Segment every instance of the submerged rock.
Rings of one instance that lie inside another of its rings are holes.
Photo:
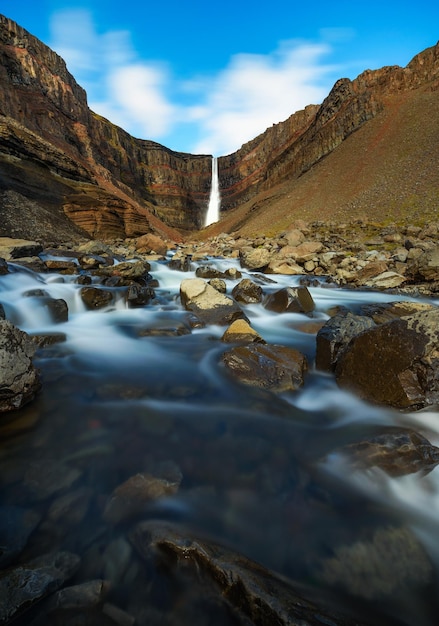
[[[0,412],[19,409],[33,399],[41,387],[39,372],[33,364],[33,357],[37,348],[28,335],[14,326],[9,321],[0,319]]]
[[[30,562],[9,570],[0,578],[0,624],[6,624],[26,610],[30,608],[51,593],[62,587],[65,582],[74,575],[79,566],[80,558],[74,554],[66,552],[59,552],[53,554],[43,555]]]
[[[132,543],[143,558],[148,562],[155,560],[161,571],[168,572],[172,580],[176,580],[180,571],[184,568],[186,576],[191,575],[190,588],[195,591],[196,597],[211,598],[212,604],[215,597],[228,605],[231,614],[225,622],[245,626],[252,624],[286,626],[297,624],[304,626],[321,626],[322,624],[342,626],[361,626],[361,622],[356,619],[351,619],[324,605],[309,601],[296,587],[266,568],[238,553],[207,540],[194,537],[190,532],[174,524],[154,520],[139,524],[131,536]],[[225,608],[219,604],[216,613],[221,615],[221,609]],[[171,623],[187,623],[181,621]]]
[[[234,321],[226,330],[221,339],[227,343],[242,343],[246,344],[255,342],[260,343],[265,343],[265,342],[258,332],[253,329],[247,321],[240,319]]]
[[[286,346],[274,345],[267,345],[259,343],[253,343],[247,346],[238,346],[223,354],[223,361],[228,370],[241,382],[250,385],[279,392],[296,390],[302,386],[304,381],[304,375],[307,370],[307,361],[305,356],[297,350]]]

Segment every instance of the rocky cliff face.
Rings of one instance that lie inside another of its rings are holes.
[[[0,230],[23,230],[27,225],[19,220],[20,198],[32,203],[40,217],[48,211],[57,218],[59,225],[68,218],[91,236],[135,236],[154,229],[176,236],[176,232],[167,228],[187,230],[201,226],[210,188],[211,158],[174,152],[154,142],[135,139],[118,127],[89,110],[85,93],[68,71],[63,60],[29,33],[7,18],[0,16],[0,180],[3,220]]]
[[[258,194],[271,188],[288,179],[298,178],[335,149],[349,136],[384,110],[391,99],[404,93],[426,87],[431,90],[438,89],[439,73],[439,44],[417,55],[406,68],[393,66],[374,71],[367,70],[354,80],[339,79],[321,106],[308,106],[305,110],[297,112],[284,122],[275,125],[231,155],[219,159],[219,174],[222,197],[222,210],[226,211],[244,203]]]
[[[27,237],[66,238],[83,233],[100,238],[132,237],[155,230],[174,239],[201,227],[207,207],[211,178],[211,156],[178,153],[152,141],[135,139],[123,130],[89,110],[85,93],[68,71],[63,60],[38,40],[12,21],[0,15],[0,199],[0,234]],[[413,121],[415,108],[413,94],[424,93],[423,106],[431,107],[424,120],[438,119],[435,90],[439,89],[439,49],[439,44],[417,55],[406,68],[395,66],[365,72],[352,81],[339,79],[322,105],[311,105],[272,127],[234,153],[219,159],[219,174],[222,202],[222,229],[230,230],[247,218],[245,212],[266,209],[275,190],[287,182],[295,203],[285,207],[287,211],[301,210],[305,205],[298,190],[307,173],[314,172],[354,134],[381,119],[366,147],[370,157],[383,136],[395,141],[395,130],[389,135],[392,112],[398,110],[403,124]],[[332,191],[323,184],[329,178],[326,171],[325,178],[313,181],[313,189],[325,189],[324,203],[340,201],[340,185],[332,184]],[[437,148],[410,155],[413,160],[428,152],[429,160],[436,158]],[[227,223],[228,216],[238,209],[243,213],[237,221]],[[355,210],[356,197],[353,191],[346,204]],[[416,130],[410,126],[410,134],[403,139],[409,142]],[[322,211],[322,202],[315,200],[316,211]],[[308,187],[301,195],[312,196]],[[437,124],[429,134],[436,136]],[[371,185],[371,175],[363,184]]]

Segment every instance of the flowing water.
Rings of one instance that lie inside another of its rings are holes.
[[[15,431],[1,430],[0,465],[0,503],[37,511],[43,521],[31,536],[21,559],[30,558],[51,549],[66,549],[81,555],[82,564],[75,583],[101,577],[112,580],[112,601],[129,614],[135,614],[139,604],[138,587],[144,585],[142,602],[164,610],[160,594],[147,592],[149,580],[127,538],[130,524],[115,524],[104,517],[106,502],[117,487],[138,473],[179,476],[179,491],[145,507],[140,518],[170,520],[229,546],[316,593],[327,594],[341,607],[355,611],[370,624],[401,624],[429,626],[437,623],[437,581],[439,522],[439,470],[392,479],[379,470],[350,471],[336,451],[343,445],[389,426],[410,425],[439,445],[439,414],[432,410],[405,415],[387,408],[372,407],[337,387],[332,377],[313,370],[316,324],[327,319],[330,307],[341,304],[355,311],[365,302],[385,302],[402,299],[388,294],[343,290],[317,281],[310,291],[317,307],[311,317],[300,314],[273,314],[257,304],[243,307],[254,328],[269,342],[292,346],[306,354],[311,368],[301,391],[277,395],[235,383],[223,368],[220,355],[229,347],[220,340],[225,328],[214,326],[191,329],[189,315],[180,304],[179,287],[181,280],[195,275],[196,263],[188,274],[170,270],[166,260],[152,263],[151,273],[158,282],[155,298],[146,307],[127,309],[121,289],[113,289],[113,304],[104,310],[86,311],[74,276],[32,273],[11,265],[12,273],[0,277],[0,300],[10,321],[31,334],[64,332],[66,341],[38,350],[35,361],[42,374],[43,388],[37,399],[14,416]],[[69,308],[69,321],[54,325],[40,298],[25,293],[42,288],[52,297],[65,299]],[[428,585],[418,584],[426,572],[422,558],[397,538],[400,527],[409,528],[429,556],[433,569]],[[297,284],[299,277],[271,276],[272,282],[248,273],[268,293],[283,286]],[[232,260],[209,260],[222,271],[237,263]],[[59,513],[68,497],[77,504]],[[228,281],[228,293],[238,281]],[[169,605],[173,594],[167,589]]]
[[[218,161],[217,157],[212,157],[212,173],[211,188],[208,206],[208,208],[204,225],[207,226],[213,223],[218,221],[220,216],[220,195],[219,186],[218,165]]]

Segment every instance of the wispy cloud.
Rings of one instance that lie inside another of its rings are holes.
[[[183,149],[195,153],[227,154],[235,150],[274,123],[284,120],[295,111],[311,103],[320,103],[328,91],[328,76],[335,68],[324,61],[331,52],[331,46],[323,41],[318,43],[295,41],[281,42],[276,50],[267,55],[238,54],[231,57],[227,66],[213,76],[194,76],[192,80],[182,80],[172,74],[172,69],[168,64],[142,60],[133,48],[128,31],[113,31],[98,33],[90,13],[84,10],[54,13],[52,21],[52,46],[66,61],[70,71],[87,92],[91,108],[136,136],[161,142],[174,149]],[[173,138],[188,133],[189,128],[194,140],[184,148],[173,144]]]

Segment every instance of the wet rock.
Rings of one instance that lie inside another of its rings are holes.
[[[245,319],[245,315],[235,301],[224,294],[222,294],[217,291],[202,279],[198,278],[183,280],[180,286],[180,295],[183,306],[188,310],[192,312],[206,324],[213,324],[224,325],[229,324],[236,319],[243,318]]]
[[[68,306],[65,300],[59,299],[50,298],[44,301],[44,306],[49,310],[53,323],[63,323],[68,321],[68,316],[69,312],[68,310]]]
[[[51,598],[46,610],[48,612],[61,609],[63,610],[74,609],[79,609],[95,607],[103,602],[109,590],[110,586],[106,581],[100,579],[88,581],[70,587],[66,587],[56,592]]]
[[[126,297],[126,301],[129,308],[140,307],[148,304],[151,300],[155,298],[155,293],[153,289],[149,286],[131,285],[128,289]]]
[[[157,499],[175,494],[178,490],[181,479],[181,475],[170,479],[156,477],[146,473],[144,474],[137,474],[116,488],[106,506],[104,513],[104,519],[113,524],[117,524],[128,520],[142,513],[146,505],[152,501]]]
[[[25,405],[33,399],[41,387],[39,372],[34,366],[32,361],[36,348],[28,335],[14,326],[6,320],[0,320],[0,412],[15,410]]]
[[[67,527],[72,527],[82,522],[88,510],[92,496],[92,492],[86,488],[79,488],[57,497],[51,504],[47,514],[47,519],[56,524],[61,524]]]
[[[235,378],[245,384],[279,392],[296,390],[303,385],[305,372],[307,371],[307,364],[306,357],[298,351],[290,347],[275,345],[266,345],[259,343],[253,343],[247,346],[238,346],[223,354],[223,361],[226,367]]]
[[[216,278],[223,279],[225,278],[225,274],[221,271],[214,267],[208,266],[201,266],[196,269],[195,273],[196,277],[206,279],[212,279]]]
[[[230,325],[221,338],[222,341],[228,343],[240,343],[247,344],[255,342],[260,343],[265,343],[262,337],[250,325],[247,321],[239,319],[241,320],[236,320]]]
[[[240,250],[240,255],[239,255],[241,267],[253,270],[259,271],[263,271],[269,263],[271,258],[271,252],[265,248],[244,248]]]
[[[0,604],[0,623],[5,624],[33,606],[38,602],[64,585],[67,580],[73,576],[79,566],[80,558],[74,554],[66,552],[59,552],[54,554],[44,555],[27,563],[6,572],[0,579],[0,596],[2,600]]]
[[[176,253],[170,261],[168,265],[170,269],[176,270],[178,271],[187,272],[191,271],[191,265],[192,255],[188,255],[180,256]]]
[[[5,259],[0,257],[0,275],[4,275],[9,273],[8,265]]]
[[[49,333],[34,335],[29,336],[31,339],[38,348],[42,348],[54,345],[58,343],[66,342],[66,334],[62,333],[58,333],[52,332],[54,333]]]
[[[42,501],[58,493],[71,487],[80,477],[82,473],[79,469],[70,466],[60,461],[47,460],[37,460],[29,462],[23,481],[24,485],[28,491],[30,498],[34,501]]]
[[[349,545],[341,545],[334,549],[334,555],[323,560],[316,575],[326,583],[340,588],[357,597],[370,600],[382,600],[395,593],[412,595],[414,589],[427,588],[433,577],[433,568],[423,547],[411,531],[403,527],[378,528],[370,538],[366,538]]]
[[[191,533],[176,525],[157,521],[148,521],[138,525],[131,535],[132,542],[141,556],[149,563],[152,558],[163,572],[169,571],[173,581],[183,567],[186,576],[191,573],[193,577],[189,589],[195,589],[197,597],[210,597],[212,604],[215,595],[225,601],[232,611],[224,622],[248,626],[252,624],[287,626],[298,623],[302,626],[320,626],[324,624],[342,626],[352,625],[361,626],[361,621],[351,620],[326,607],[322,601],[320,606],[306,599],[298,589],[262,566],[240,554],[217,544],[196,538]],[[225,608],[218,605],[216,613],[220,615]],[[177,623],[188,623],[186,615],[186,621]]]
[[[279,313],[287,312],[294,313],[309,313],[313,311],[315,307],[315,304],[309,291],[306,287],[302,286],[297,287],[290,287],[284,288],[273,293],[268,296],[264,303],[264,307],[269,310]]]
[[[251,280],[247,278],[245,278],[238,283],[232,290],[232,295],[237,302],[245,304],[259,303],[262,301],[263,293],[262,288]]]
[[[4,308],[2,304],[0,302],[0,320],[2,320],[6,319],[6,316]]]
[[[384,261],[373,261],[368,263],[360,270],[355,274],[354,278],[354,282],[359,285],[365,285],[369,281],[374,278],[383,273],[388,271],[388,264]]]
[[[103,308],[111,304],[113,297],[111,292],[107,290],[95,287],[83,287],[80,292],[81,298],[86,308],[90,310],[99,309]]]
[[[227,290],[227,286],[225,280],[218,278],[214,278],[208,281],[209,286],[210,285],[219,292],[225,294]]]
[[[325,371],[334,371],[339,355],[346,347],[351,339],[363,331],[375,326],[375,322],[368,317],[353,314],[349,311],[343,311],[330,318],[318,332],[316,339],[316,368]]]
[[[93,272],[93,274],[106,277],[117,277],[124,280],[126,285],[131,284],[131,283],[125,281],[134,281],[140,284],[146,285],[151,279],[149,272],[151,268],[149,262],[142,260],[137,260],[133,262],[128,261],[122,262],[110,267],[101,268]]]
[[[439,463],[439,448],[433,445],[423,436],[410,429],[392,428],[378,434],[348,445],[341,450],[342,454],[347,455],[350,464],[357,468],[366,469],[377,466],[391,476],[395,477],[417,472],[428,473],[434,469]]]
[[[113,604],[109,603],[105,603],[102,608],[103,614],[109,617],[112,624],[116,624],[118,626],[135,626],[136,618],[121,609]]]
[[[365,331],[353,338],[338,359],[335,372],[337,381],[340,386],[351,390],[362,398],[376,403],[385,404],[402,409],[415,408],[439,402],[439,308],[421,312],[385,323]]]
[[[25,546],[29,537],[41,520],[41,516],[35,511],[15,506],[4,505],[0,507],[0,569],[7,567],[21,553]]]

